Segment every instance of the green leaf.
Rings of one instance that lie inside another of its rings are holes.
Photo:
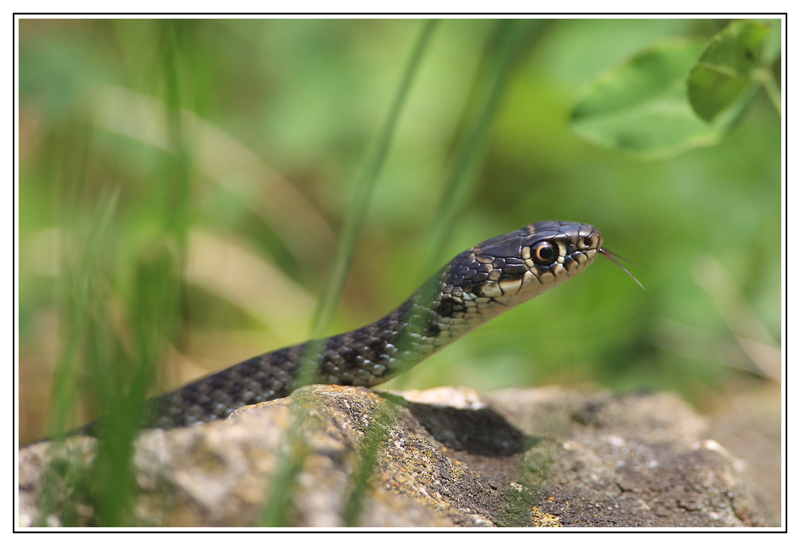
[[[718,142],[729,120],[727,116],[711,126],[697,117],[688,102],[685,82],[703,47],[702,43],[695,41],[673,41],[659,43],[641,52],[620,66],[598,77],[575,107],[571,117],[571,128],[582,138],[599,146],[625,151],[649,159],[669,157],[690,148],[713,145]]]
[[[779,51],[774,45],[774,37],[779,34],[770,25],[753,21],[738,21],[730,24],[716,35],[708,42],[697,63],[692,69],[687,83],[689,100],[696,113],[705,120],[711,122],[722,112],[730,108],[740,110],[749,101],[759,85],[766,77],[765,70],[773,61]]]

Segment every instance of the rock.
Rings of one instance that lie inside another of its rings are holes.
[[[227,420],[182,429],[144,431],[134,442],[131,464],[132,481],[124,524],[134,526],[251,526],[258,524],[325,527],[352,525],[375,527],[504,526],[765,526],[757,493],[742,479],[741,464],[718,443],[705,437],[707,422],[673,394],[582,393],[558,388],[500,391],[482,397],[470,390],[449,388],[378,394],[362,388],[310,385],[283,399],[239,409]],[[93,486],[98,446],[97,440],[78,436],[58,443],[40,443],[20,450],[20,525],[103,525]]]

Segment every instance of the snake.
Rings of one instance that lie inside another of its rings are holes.
[[[408,299],[387,315],[366,326],[324,339],[286,347],[251,358],[148,401],[143,412],[143,428],[165,429],[188,426],[225,418],[240,407],[286,397],[300,386],[309,383],[349,386],[372,387],[408,370],[440,349],[504,312],[530,300],[578,275],[600,254],[604,254],[627,272],[602,245],[601,232],[592,225],[565,221],[541,221],[487,240],[458,254],[418,288]],[[306,381],[301,380],[302,372],[307,370]]]

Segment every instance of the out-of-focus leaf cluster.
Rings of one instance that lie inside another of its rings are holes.
[[[647,47],[616,68],[600,75],[588,88],[571,113],[572,126],[577,135],[594,144],[648,159],[665,159],[692,148],[717,144],[739,118],[762,83],[780,113],[780,97],[770,69],[780,51],[780,21],[766,22],[738,21],[730,24],[705,43],[699,39],[664,40]]]

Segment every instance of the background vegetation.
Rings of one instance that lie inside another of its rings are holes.
[[[22,444],[85,421],[118,398],[130,403],[258,354],[308,339],[316,303],[332,270],[339,236],[352,213],[353,186],[386,132],[384,124],[423,24],[413,20],[93,20],[27,20],[20,23],[19,339],[20,437]],[[647,289],[646,293],[607,260],[600,260],[576,280],[500,317],[386,387],[418,388],[460,384],[479,389],[552,384],[593,388],[675,390],[699,406],[745,380],[774,382],[780,377],[781,309],[781,117],[766,93],[757,90],[730,131],[702,143],[710,145],[645,160],[630,151],[595,147],[578,126],[577,106],[606,74],[662,39],[710,40],[728,21],[660,20],[441,21],[432,32],[374,187],[340,304],[327,334],[356,328],[389,312],[451,256],[485,239],[546,218],[590,222],[602,231],[606,246],[639,264],[631,268]]]

